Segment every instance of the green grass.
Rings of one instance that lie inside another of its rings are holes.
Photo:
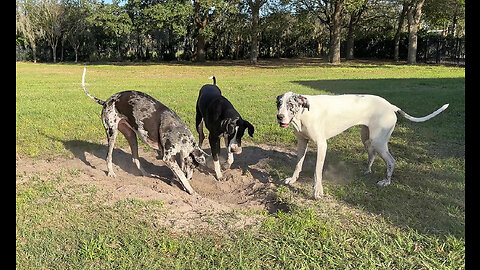
[[[294,189],[278,184],[275,201],[284,210],[268,215],[259,227],[232,231],[227,236],[214,232],[173,233],[167,228],[154,226],[152,213],[163,212],[162,202],[131,199],[108,205],[93,185],[75,183],[76,170],[50,174],[26,174],[16,172],[16,265],[18,269],[331,269],[465,269],[465,68],[426,65],[410,66],[376,62],[348,62],[335,67],[312,60],[296,61],[263,61],[257,68],[238,62],[222,62],[203,65],[171,63],[165,64],[87,65],[86,81],[89,92],[100,99],[105,99],[118,91],[133,89],[148,93],[176,111],[193,131],[196,99],[200,86],[211,81],[207,77],[215,75],[222,92],[256,129],[254,138],[245,138],[254,143],[274,143],[294,149],[295,137],[290,129],[280,129],[275,122],[275,97],[287,91],[308,94],[366,93],[380,95],[413,116],[424,116],[447,102],[451,106],[440,115],[424,123],[413,123],[400,117],[390,143],[390,149],[397,162],[391,187],[378,188],[375,181],[383,177],[385,166],[379,159],[374,163],[372,176],[363,176],[360,172],[365,166],[367,155],[360,141],[359,128],[355,127],[329,140],[326,165],[336,166],[343,161],[352,181],[338,184],[325,178],[326,199],[311,201],[311,181],[301,181],[302,177],[311,178],[313,171],[303,172]],[[83,65],[16,63],[16,158],[54,159],[59,156],[73,156],[67,145],[74,143],[87,148],[105,146],[105,135],[100,118],[101,107],[89,99],[80,88]],[[293,166],[276,160],[268,164],[271,175],[277,179],[293,173]],[[118,146],[127,146],[126,141],[119,135]],[[307,156],[307,161],[316,158],[312,150]]]

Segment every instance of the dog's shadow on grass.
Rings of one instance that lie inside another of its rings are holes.
[[[235,155],[234,163],[230,166],[232,170],[241,170],[243,175],[250,174],[254,180],[266,184],[271,176],[271,170],[275,168],[268,166],[272,161],[279,162],[288,163],[296,157],[291,154],[276,150],[265,149],[255,146],[245,146],[241,155]],[[96,170],[101,170],[106,174],[106,160],[108,149],[107,145],[81,140],[63,140],[44,134],[45,137],[55,141],[61,142],[65,148],[86,165]],[[158,175],[161,180],[172,185],[172,181],[175,177],[172,171],[159,160],[156,162],[153,152],[146,160],[140,152],[139,159],[144,170],[154,175]],[[119,169],[129,174],[137,176],[143,176],[133,162],[130,151],[115,147],[113,151],[112,162]],[[207,164],[210,162],[212,166],[199,166],[195,169],[205,174],[214,177],[213,165],[211,155],[207,160]],[[226,155],[226,151],[223,147],[220,155],[221,161]],[[102,161],[92,161],[93,160],[87,156],[91,154]],[[202,147],[207,154],[211,154],[209,147]],[[273,177],[276,184],[278,184],[278,177]],[[223,172],[228,173],[228,170],[222,170]]]
[[[82,140],[63,140],[43,134],[48,138],[55,141],[61,142],[65,148],[86,165],[97,170],[103,170],[106,176],[107,173],[106,168],[106,159],[108,151],[108,146],[102,144],[90,142]],[[131,153],[117,147],[115,147],[112,156],[112,163],[127,173],[137,176],[142,176],[141,173],[133,162]],[[140,156],[139,159],[142,166],[147,172],[160,176],[159,178],[166,183],[170,183],[174,176],[170,169],[166,166],[153,163]],[[98,164],[92,164],[87,157],[87,153],[92,155],[101,160],[104,165],[98,166]]]
[[[277,161],[290,162],[291,159],[295,159],[294,155],[273,149],[265,149],[257,146],[248,146],[242,147],[242,153],[239,155],[235,155],[235,160],[231,167],[233,169],[238,169],[242,170],[242,174],[249,172],[253,178],[263,183],[267,183],[269,181],[268,178],[272,177],[272,173],[273,167],[271,167],[272,161]],[[274,183],[278,182],[278,177],[273,177]]]

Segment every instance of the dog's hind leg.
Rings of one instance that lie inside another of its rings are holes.
[[[391,181],[391,179],[394,169],[395,165],[395,161],[393,157],[390,153],[387,146],[386,146],[380,151],[377,150],[380,156],[385,161],[387,168],[387,173],[386,178],[376,183],[380,186],[386,186],[390,185]]]
[[[132,160],[133,162],[142,174],[144,176],[151,176],[151,174],[147,173],[141,166],[139,159],[137,138],[136,134],[124,120],[120,120],[119,124],[118,125],[118,130],[124,135],[128,142],[129,143],[132,155]]]
[[[368,161],[366,171],[365,169],[364,174],[368,174],[371,173],[371,168],[374,161],[377,155],[377,153],[374,148],[371,144],[371,142],[369,134],[370,131],[368,127],[364,125],[362,125],[361,134],[362,142],[364,145],[368,153]]]
[[[387,169],[386,178],[377,182],[378,186],[386,186],[390,185],[392,176],[396,162],[392,155],[390,153],[388,147],[388,142],[390,138],[391,133],[393,132],[394,126],[395,125],[393,125],[390,130],[389,130],[380,137],[372,140],[372,145],[380,157],[385,161]]]
[[[284,181],[285,184],[293,184],[297,180],[302,169],[302,167],[305,157],[307,150],[308,143],[308,139],[305,138],[300,136],[297,136],[297,163],[293,174],[292,177],[286,178]]]
[[[199,148],[201,148],[205,137],[203,130],[203,121],[204,123],[202,116],[197,107],[196,112],[196,129],[199,135]]]
[[[112,158],[114,146],[117,134],[118,133],[116,129],[111,128],[107,128],[109,129],[106,129],[108,141],[108,145],[107,164],[107,175],[111,177],[116,177],[116,176],[113,170]]]

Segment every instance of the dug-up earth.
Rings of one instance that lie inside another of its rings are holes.
[[[292,174],[296,161],[295,147],[281,147],[276,145],[244,143],[242,153],[235,156],[234,162],[229,170],[223,171],[224,179],[218,180],[214,177],[213,160],[209,156],[206,166],[196,169],[190,183],[197,194],[189,195],[175,180],[173,173],[156,157],[156,153],[139,147],[140,162],[146,171],[160,177],[143,177],[132,161],[129,148],[115,148],[113,154],[114,170],[117,178],[107,177],[106,172],[106,162],[107,146],[97,144],[87,145],[83,142],[64,142],[64,146],[73,154],[73,158],[57,158],[49,160],[41,160],[29,158],[16,158],[16,175],[23,175],[23,181],[33,175],[46,175],[69,171],[75,171],[71,181],[75,184],[94,185],[104,204],[112,205],[119,201],[127,199],[151,200],[160,201],[164,210],[160,213],[152,213],[154,226],[165,227],[177,232],[182,231],[220,229],[225,231],[258,225],[266,215],[282,209],[286,206],[279,203],[277,188],[283,185],[280,178]],[[295,203],[313,203],[312,196],[313,177],[316,159],[313,149],[307,154],[299,180],[292,186],[287,187],[295,193]],[[326,161],[324,168],[324,177],[344,185],[352,176],[345,164]],[[222,146],[221,153],[221,164],[225,164],[226,150]],[[210,150],[208,144],[202,148],[209,154]]]
[[[174,177],[173,173],[164,165],[162,161],[157,159],[154,151],[147,151],[139,147],[140,162],[145,170],[160,177],[143,177],[131,160],[130,149],[115,148],[113,155],[113,160],[116,179],[106,176],[106,146],[95,150],[86,150],[83,145],[78,146],[73,143],[65,146],[73,153],[73,158],[57,158],[50,160],[36,160],[28,158],[17,158],[16,165],[17,174],[28,175],[49,174],[59,172],[63,170],[76,171],[72,181],[76,184],[95,184],[98,195],[105,199],[105,204],[111,204],[126,199],[155,200],[163,202],[164,212],[155,219],[156,225],[170,228],[175,231],[208,228],[215,226],[242,228],[246,226],[255,226],[268,213],[272,213],[278,210],[279,205],[275,201],[275,190],[280,184],[278,174],[272,173],[275,169],[270,164],[276,164],[281,167],[291,167],[292,172],[296,159],[294,147],[287,149],[272,145],[261,145],[244,143],[243,153],[235,156],[235,160],[230,170],[224,171],[224,179],[218,180],[214,177],[213,162],[211,158],[207,159],[207,166],[195,170],[193,177],[190,182],[197,194],[188,195],[176,181],[171,181]],[[314,160],[304,162],[304,167],[314,167]],[[225,148],[222,148],[221,157],[226,158]],[[206,152],[211,153],[207,142],[207,147],[203,147]],[[227,219],[233,215],[236,218]],[[222,165],[226,160],[221,160]]]

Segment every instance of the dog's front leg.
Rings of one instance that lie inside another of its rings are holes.
[[[230,169],[231,165],[233,164],[234,160],[233,152],[230,151],[228,143],[228,136],[224,136],[224,140],[227,151],[227,161],[224,167],[225,170]]]
[[[212,155],[214,166],[215,173],[216,175],[216,179],[218,180],[222,179],[223,176],[221,170],[219,158],[220,148],[220,139],[217,137],[211,135],[213,134],[209,134],[209,141],[211,148]]]
[[[189,194],[194,194],[195,192],[189,183],[189,182],[181,169],[175,160],[176,159],[168,159],[164,160],[164,161],[168,168],[169,167],[179,180],[185,189]]]
[[[302,169],[303,163],[306,155],[308,143],[308,139],[305,138],[300,136],[297,136],[297,163],[293,174],[292,177],[286,178],[284,181],[285,184],[293,184],[297,180]]]
[[[314,175],[314,198],[317,199],[321,198],[324,195],[322,181],[322,172],[325,158],[327,149],[327,144],[326,140],[322,139],[317,141],[317,156],[316,167]]]

